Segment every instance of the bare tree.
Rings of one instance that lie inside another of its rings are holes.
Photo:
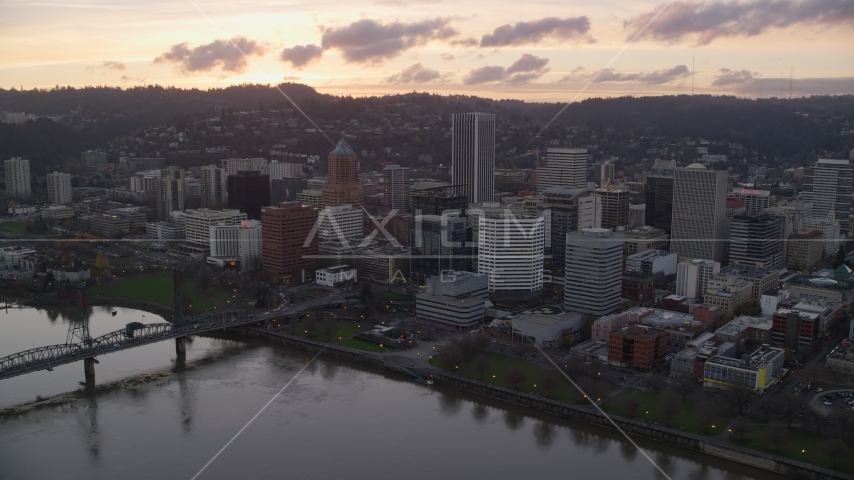
[[[679,403],[679,399],[671,394],[666,394],[660,402],[659,413],[664,423],[669,426],[678,409]]]
[[[439,358],[443,368],[449,370],[456,371],[460,363],[463,359],[463,355],[458,345],[450,344],[443,349]]]
[[[693,391],[694,389],[693,379],[689,378],[683,378],[676,386],[676,391],[684,401],[686,399],[687,395]]]
[[[754,397],[751,391],[750,391],[745,388],[735,387],[728,392],[728,397],[731,404],[738,409],[738,415],[742,414],[744,409]]]
[[[518,387],[527,380],[527,376],[524,371],[518,368],[511,368],[505,375],[503,380],[505,384],[514,388],[518,390]]]
[[[701,411],[699,416],[700,424],[705,430],[706,432],[710,432],[711,427],[713,426],[714,418],[717,416],[718,412],[717,408],[711,405],[709,405]]]
[[[629,396],[624,402],[623,407],[626,413],[631,417],[636,415],[641,405],[639,401],[636,396]]]
[[[747,428],[747,421],[744,417],[739,417],[732,425],[730,429],[734,435],[738,435],[739,441],[742,441]]]
[[[558,379],[556,374],[553,370],[549,369],[542,372],[539,382],[543,392],[547,397],[551,397],[558,384]]]
[[[846,455],[849,451],[849,447],[847,443],[840,439],[830,439],[821,444],[822,453],[831,461],[831,468],[835,468],[836,460],[841,457]]]
[[[489,368],[489,362],[486,356],[480,354],[475,357],[474,362],[474,366],[475,370],[479,373],[481,380],[484,381],[486,373]]]
[[[650,376],[647,380],[647,385],[649,389],[653,390],[654,393],[658,394],[664,386],[664,380],[656,376]]]

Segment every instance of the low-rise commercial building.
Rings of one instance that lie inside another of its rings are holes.
[[[357,282],[357,272],[355,268],[347,265],[341,265],[333,267],[320,269],[315,272],[315,283],[322,286],[336,287]]]
[[[664,250],[651,249],[628,256],[626,262],[626,271],[642,272],[654,275],[660,274],[664,276],[676,274],[677,255]]]
[[[625,271],[622,276],[622,281],[621,294],[622,298],[627,299],[642,306],[651,306],[655,299],[654,276],[648,273]]]
[[[750,302],[753,285],[748,282],[731,275],[724,275],[720,274],[714,276],[710,279],[708,288],[703,298],[705,303],[718,306],[724,315],[732,315],[737,308]]]
[[[666,331],[638,324],[630,324],[609,334],[609,346],[608,363],[615,366],[643,371],[648,371],[663,361],[666,352],[667,336]]]
[[[809,354],[820,346],[819,314],[788,309],[779,309],[773,316],[772,344],[803,354]]]
[[[854,345],[849,344],[847,345],[839,345],[832,350],[828,355],[826,359],[826,365],[835,372],[850,375],[854,374]]]
[[[732,320],[714,332],[716,339],[720,342],[731,342],[740,347],[748,342],[760,344],[770,344],[772,340],[772,331],[773,323],[770,318],[762,317],[754,317],[741,315]]]
[[[488,280],[487,275],[468,272],[455,272],[446,272],[441,276],[427,277],[426,282],[426,290],[416,295],[416,314],[418,318],[460,327],[467,327],[475,325],[483,321],[486,307]]]
[[[90,231],[94,234],[104,238],[114,238],[128,233],[130,229],[130,225],[128,219],[115,214],[105,214],[97,214],[89,218],[90,222]]]
[[[624,255],[629,256],[643,251],[655,249],[662,250],[666,250],[668,243],[668,234],[662,229],[647,225],[640,228],[622,230],[624,242]]]
[[[771,268],[763,268],[750,265],[733,265],[722,268],[718,274],[732,276],[751,284],[751,298],[756,300],[760,299],[763,293],[777,288],[779,277],[778,270]]]
[[[751,353],[743,355],[741,359],[735,359],[717,355],[705,361],[703,382],[705,386],[728,389],[737,388],[744,388],[752,391],[760,395],[765,393],[768,387],[779,381],[784,371],[783,367],[784,353],[782,349],[763,345]]]
[[[552,348],[562,344],[571,344],[578,338],[584,327],[585,323],[584,315],[573,312],[567,312],[555,307],[544,307],[539,309],[520,313],[512,318],[512,330],[514,337],[523,337],[525,342],[540,348]]]
[[[42,209],[41,212],[43,218],[47,220],[60,220],[73,217],[75,213],[75,209],[64,205],[52,205]]]
[[[788,291],[790,296],[799,299],[817,302],[822,301],[828,303],[839,303],[843,305],[846,311],[850,311],[852,298],[852,294],[854,294],[854,281],[837,279],[832,276],[832,274],[820,275],[816,274],[810,275],[799,275],[786,281],[783,286]]]

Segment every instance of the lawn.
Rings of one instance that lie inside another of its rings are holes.
[[[100,283],[90,289],[88,294],[93,298],[118,298],[139,301],[156,304],[169,308],[173,307],[173,283],[172,274],[168,272],[160,272],[158,273],[119,278],[112,281]],[[184,294],[191,299],[193,313],[202,313],[219,308],[248,308],[245,301],[241,306],[240,299],[235,299],[213,286],[209,294],[205,295],[197,291],[194,285],[185,278],[184,287]]]
[[[413,298],[409,295],[405,294],[395,291],[385,291],[381,293],[381,298],[386,300],[399,301],[413,301]]]
[[[24,222],[16,221],[8,221],[0,223],[0,232],[15,233],[22,233],[24,230]]]
[[[315,321],[309,322],[304,319],[301,323],[295,323],[283,325],[280,330],[288,334],[301,336],[314,341],[323,342],[329,341],[330,336],[328,331],[327,331]],[[334,330],[331,336],[333,339],[346,338],[356,334],[360,330],[355,322],[349,321],[334,322]]]
[[[770,453],[836,470],[850,475],[854,474],[854,451],[849,443],[847,450],[834,459],[828,457],[823,444],[828,441],[828,437],[817,434],[796,429],[789,430],[784,426],[760,425],[755,424],[749,426],[743,435],[736,433],[731,434],[730,440],[739,445],[749,448]]]
[[[606,412],[623,417],[641,419],[656,423],[697,435],[719,435],[735,418],[734,412],[728,408],[717,408],[711,405],[690,400],[683,400],[678,396],[667,393],[657,393],[632,388],[628,388],[604,403],[603,408]],[[665,405],[668,401],[673,408],[670,420],[666,422]],[[631,411],[629,407],[629,398],[635,398],[637,407],[635,411]],[[703,412],[710,412],[712,417],[707,417]]]
[[[394,351],[394,349],[387,347],[381,346],[377,344],[363,340],[354,338],[350,338],[343,340],[340,344],[344,346],[352,348],[371,352],[382,353]]]
[[[460,363],[457,372],[464,377],[500,386],[509,388],[504,380],[509,370],[516,368],[525,373],[525,381],[518,385],[518,390],[523,392],[540,394],[545,397],[572,404],[582,404],[587,403],[575,387],[561,376],[558,372],[554,372],[556,380],[555,385],[548,396],[544,390],[542,383],[545,373],[544,368],[536,364],[498,354],[482,354],[487,366],[482,379],[477,367],[477,359],[467,360]],[[609,389],[610,385],[603,381],[590,381],[596,384],[595,389],[600,394],[604,395],[604,390]],[[433,356],[430,360],[431,365],[443,368],[439,356]]]

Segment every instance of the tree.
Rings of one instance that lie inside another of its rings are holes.
[[[486,373],[489,368],[489,363],[487,357],[483,355],[477,355],[474,360],[474,366],[475,370],[480,374],[481,381],[484,381]]]
[[[443,349],[440,357],[440,362],[443,368],[454,371],[458,368],[460,362],[462,361],[463,357],[462,353],[458,345],[454,344],[450,344]]]
[[[747,421],[744,417],[740,417],[731,425],[730,429],[734,435],[738,435],[739,441],[743,440],[743,436],[747,428]]]
[[[545,396],[550,397],[558,385],[558,380],[557,375],[554,370],[549,369],[543,371],[540,378],[539,383]]]
[[[367,304],[372,297],[372,289],[370,281],[365,281],[362,285],[360,292],[360,303]]]
[[[849,447],[847,443],[840,439],[830,439],[821,444],[822,453],[831,461],[831,468],[835,468],[836,460],[848,453]]]
[[[647,381],[647,386],[657,394],[660,392],[664,385],[664,380],[660,378],[655,376],[650,376]]]
[[[634,396],[629,396],[625,401],[623,406],[626,413],[631,417],[635,416],[638,411],[640,407],[640,401]]]
[[[505,384],[514,388],[518,390],[519,385],[525,382],[527,379],[525,372],[518,368],[514,367],[509,370],[505,375],[503,380]]]
[[[716,408],[710,405],[701,411],[699,416],[700,424],[705,430],[706,432],[710,432],[714,419],[718,412]]]
[[[839,247],[836,252],[836,253],[833,265],[834,269],[837,268],[845,263],[846,254],[844,248],[840,247]]]
[[[660,404],[660,409],[659,413],[664,423],[669,426],[671,421],[675,415],[678,410],[679,399],[672,395],[668,394],[665,395]]]
[[[754,398],[752,392],[744,388],[735,387],[727,393],[731,404],[738,409],[738,415],[742,415],[744,407],[746,407],[750,401]]]
[[[694,390],[693,378],[683,378],[680,382],[676,384],[676,392],[679,394],[683,401],[685,400],[688,394]]]

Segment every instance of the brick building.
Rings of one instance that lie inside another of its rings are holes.
[[[623,273],[622,278],[622,298],[628,299],[642,306],[651,306],[654,300],[654,276],[650,274],[646,273],[628,271]]]
[[[622,328],[611,332],[609,336],[609,343],[608,364],[626,368],[631,368],[643,371],[648,371],[662,362],[665,356],[667,340],[667,333],[663,330],[637,324],[630,324]]]
[[[262,236],[262,261],[264,270],[272,274],[280,276],[282,281],[305,281],[310,279],[314,272],[314,258],[318,253],[318,237],[309,235],[319,215],[312,206],[304,206],[299,202],[281,203],[277,206],[267,206],[261,208]],[[308,241],[308,246],[303,245]]]

